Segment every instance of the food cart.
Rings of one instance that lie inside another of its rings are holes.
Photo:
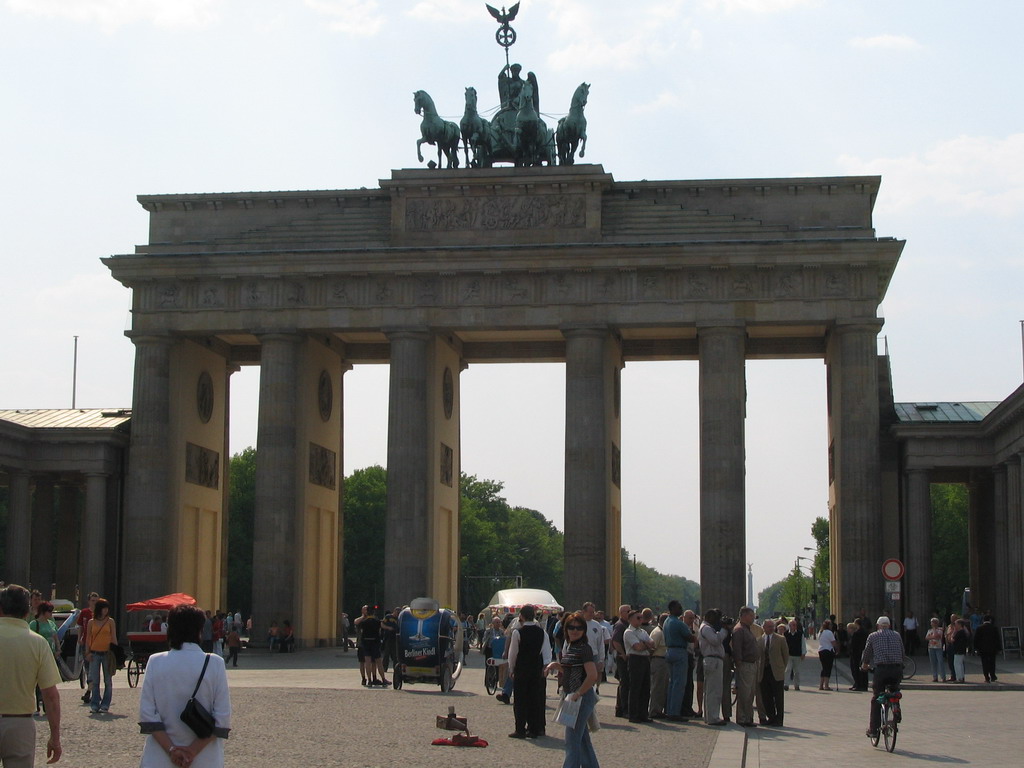
[[[130,631],[125,634],[128,642],[127,678],[130,687],[137,687],[140,676],[144,674],[150,655],[169,650],[168,641],[166,632],[138,631]],[[126,605],[127,612],[160,611],[168,611],[180,605],[196,605],[196,599],[184,593],[175,593],[169,595]]]

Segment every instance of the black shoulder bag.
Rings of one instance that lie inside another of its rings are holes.
[[[209,738],[213,733],[215,725],[214,716],[195,698],[210,660],[211,655],[207,654],[202,670],[191,697],[180,714],[180,718],[196,735],[200,739]]]

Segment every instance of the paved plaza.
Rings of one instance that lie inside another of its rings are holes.
[[[512,709],[493,700],[484,692],[482,659],[475,650],[454,691],[446,695],[433,685],[411,685],[400,691],[361,688],[354,652],[321,649],[286,655],[244,651],[238,669],[229,669],[234,725],[226,751],[226,765],[249,768],[289,768],[293,766],[433,766],[449,762],[462,766],[490,766],[514,762],[540,766],[562,765],[561,727],[549,725],[547,738],[534,741],[511,741]],[[710,728],[698,723],[635,725],[614,717],[615,684],[604,685],[598,710],[603,726],[593,739],[602,766],[642,765],[646,768],[755,768],[792,762],[841,768],[848,765],[941,763],[956,765],[1011,765],[1020,763],[1019,713],[1024,710],[1024,662],[998,662],[1000,685],[934,685],[920,672],[907,686],[903,722],[894,756],[872,747],[864,736],[869,695],[846,691],[849,683],[841,679],[839,692],[817,691],[818,660],[808,657],[803,666],[803,690],[787,692],[785,729]],[[64,757],[59,765],[80,768],[100,765],[115,768],[137,765],[143,742],[136,723],[140,689],[129,689],[124,672],[117,674],[110,715],[90,715],[74,682],[62,685]],[[449,705],[468,718],[472,732],[491,743],[486,749],[429,746],[433,739],[447,734],[434,728],[434,716],[446,713]],[[38,718],[38,765],[45,764],[45,720]],[[979,666],[970,660],[967,680],[981,681]],[[548,685],[549,718],[555,705],[554,684]]]

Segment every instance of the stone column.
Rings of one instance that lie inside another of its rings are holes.
[[[97,591],[102,595],[109,594],[106,582],[106,531],[107,475],[100,473],[85,473],[86,483],[85,506],[82,527],[82,559],[81,576],[83,584],[88,585],[88,591]],[[128,581],[131,582],[131,571],[127,571]],[[157,547],[146,547],[151,551]]]
[[[5,574],[8,583],[16,583],[27,587],[30,579],[31,527],[31,509],[30,472],[16,469],[9,471],[9,484]]]
[[[838,616],[854,616],[862,607],[869,615],[878,613],[884,605],[884,587],[881,573],[882,553],[879,532],[882,528],[880,480],[879,434],[880,428],[877,341],[879,320],[836,325],[829,340],[826,359],[829,367],[830,449],[832,455],[834,512],[830,543],[833,552],[832,591],[831,610]]]
[[[588,600],[613,613],[619,601],[631,597],[621,595],[621,541],[619,511],[619,435],[617,382],[621,363],[621,349],[607,329],[563,329],[566,342],[566,400],[564,510],[565,605],[577,607]]]
[[[912,610],[920,622],[927,622],[933,608],[932,569],[932,522],[929,473],[929,469],[909,469],[907,473],[907,539],[905,551],[906,563],[906,590],[904,610]]]
[[[992,483],[991,474],[984,470],[972,469],[968,485],[969,499],[968,534],[969,569],[969,581],[972,591],[972,602],[987,611],[995,610],[993,601],[997,590],[993,571],[995,555],[994,522],[992,511]]]
[[[77,486],[65,482],[60,485],[57,518],[57,533],[56,578],[58,595],[73,599],[74,589],[79,583],[79,556],[81,536],[78,510],[79,490]]]
[[[1020,627],[1024,620],[1024,513],[1022,501],[1024,494],[1022,472],[1024,472],[1024,463],[1020,454],[1011,457],[1006,463],[1007,490],[1006,497],[1007,521],[1007,565],[1005,573],[1005,585],[1008,613],[1001,623]]]
[[[389,397],[384,601],[389,606],[402,605],[423,594],[429,583],[428,573],[430,496],[427,472],[430,465],[427,402],[430,334],[418,331],[396,331],[388,334],[390,345],[390,374]]]
[[[746,396],[745,373],[745,330],[741,325],[698,327],[699,358],[700,440],[700,572],[702,612],[717,607],[733,616],[745,602],[745,414]]]
[[[297,569],[296,528],[299,511],[299,466],[304,464],[305,451],[300,451],[296,443],[298,414],[297,403],[297,369],[299,345],[303,337],[295,334],[269,334],[260,337],[261,348],[253,561],[253,618],[255,631],[264,633],[271,622],[296,621],[299,608],[297,596]]]
[[[1007,624],[1010,608],[1005,582],[1008,566],[1008,553],[1009,549],[1008,536],[1007,481],[1007,466],[1001,463],[993,467],[993,535],[995,540],[993,569],[995,573],[995,590],[994,604],[990,606],[995,612],[996,619],[999,624]]]
[[[51,587],[54,580],[54,482],[48,479],[38,479],[35,484],[32,507],[32,532],[30,564],[30,580],[33,588],[39,589],[45,598],[49,600]]]
[[[128,473],[123,524],[123,571],[126,575],[123,597],[126,603],[172,592],[174,568],[172,547],[156,545],[172,536],[174,520],[172,506],[170,435],[170,356],[172,341],[168,336],[138,336],[131,338],[136,348],[130,448],[130,469]],[[87,581],[84,568],[80,587],[83,594],[101,590],[103,585]],[[82,528],[83,545],[82,558],[83,567],[89,555],[83,541],[89,536],[86,513]]]

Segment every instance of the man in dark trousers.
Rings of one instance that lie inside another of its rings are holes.
[[[508,665],[513,682],[515,731],[508,735],[512,738],[537,738],[545,735],[545,667],[551,660],[551,649],[547,634],[535,621],[536,615],[534,606],[526,605],[519,610],[520,625],[512,634],[508,657]]]
[[[859,622],[851,622],[848,626],[848,631],[850,635],[849,650],[850,658],[849,658],[853,683],[850,690],[855,691],[868,691],[868,673],[861,669],[861,659],[869,634],[866,628]]]
[[[983,622],[975,632],[974,641],[974,647],[981,661],[985,682],[997,682],[995,666],[996,655],[1002,650],[1000,633],[992,615],[986,615]]]
[[[766,620],[763,625],[764,637],[760,642],[764,656],[763,673],[761,684],[762,697],[768,726],[780,727],[784,726],[784,685],[785,671],[789,658],[788,646],[783,635],[776,634],[774,621]]]

